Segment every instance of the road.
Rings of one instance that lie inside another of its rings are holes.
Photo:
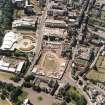
[[[43,30],[42,30],[44,26],[47,15],[47,11],[49,7],[48,6],[49,1],[47,0],[46,2],[46,6],[41,18],[39,26],[37,30],[36,34],[38,34],[38,37],[36,50],[35,55],[33,59],[32,63],[25,76],[30,75],[32,70],[33,69],[35,64],[41,53],[42,44],[43,40]]]

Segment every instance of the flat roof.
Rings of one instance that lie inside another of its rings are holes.
[[[50,19],[46,19],[46,21],[44,22],[48,23],[46,22],[51,23],[56,23],[67,24],[62,20],[58,20]]]
[[[15,72],[20,72],[22,68],[25,61],[26,60],[15,59],[17,58],[12,58],[4,56],[2,56],[2,58],[0,60],[0,70],[10,72],[17,73]]]
[[[44,27],[43,30],[43,34],[49,36],[54,36],[65,37],[67,35],[67,31],[65,29],[55,28],[50,28]]]

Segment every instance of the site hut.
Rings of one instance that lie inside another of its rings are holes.
[[[12,4],[13,3],[15,8],[20,9],[24,9],[25,1],[26,0],[12,0]]]

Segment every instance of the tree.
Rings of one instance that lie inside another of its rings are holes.
[[[2,8],[2,24],[6,30],[7,29],[10,27],[11,27],[12,23],[13,12],[13,8],[12,1],[10,0],[5,0],[4,3],[4,4]]]
[[[71,97],[69,92],[68,91],[65,95],[64,99],[68,104],[71,100]]]
[[[11,81],[12,80],[15,82],[19,82],[21,80],[19,75],[14,76],[16,77],[11,77]]]
[[[35,79],[34,75],[29,75],[23,79],[28,82],[31,80],[34,80]]]
[[[78,82],[79,85],[83,85],[83,83],[80,79]]]
[[[16,87],[11,93],[10,97],[13,102],[17,102],[18,98],[18,97],[22,92],[21,87]]]
[[[15,104],[18,105],[22,105],[22,101],[17,100],[19,101]]]
[[[87,102],[83,95],[82,95],[78,101],[77,100],[77,105],[87,105]]]
[[[41,97],[40,95],[38,98],[39,101],[42,101],[43,99],[42,95]]]
[[[67,105],[65,101],[64,101],[60,104],[63,105]]]
[[[5,97],[2,93],[1,95],[1,99],[4,100],[5,100]]]
[[[31,88],[32,86],[33,85],[29,82],[25,82],[24,81],[23,86],[27,88]]]
[[[38,92],[41,92],[41,89],[39,85],[34,85],[33,87],[33,91],[34,90]]]
[[[14,88],[13,84],[9,83],[11,84],[7,84],[6,88],[8,92],[9,92],[13,91],[15,87]]]

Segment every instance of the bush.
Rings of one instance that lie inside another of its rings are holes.
[[[78,81],[79,85],[83,85],[83,82],[80,80]]]
[[[19,76],[17,76],[9,78],[15,82],[19,82],[21,80]]]
[[[42,95],[41,97],[40,95],[38,98],[39,101],[42,101],[43,99]]]
[[[35,91],[40,92],[41,92],[41,88],[38,86],[34,85],[32,89]]]
[[[1,99],[4,100],[5,100],[5,97],[2,93],[1,95]]]

